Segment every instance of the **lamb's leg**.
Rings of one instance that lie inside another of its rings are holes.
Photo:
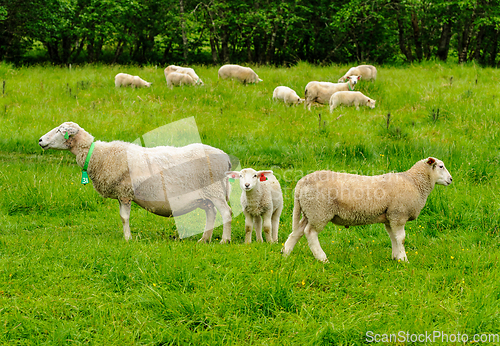
[[[245,243],[247,244],[251,243],[252,236],[252,232],[254,225],[254,219],[252,215],[245,211],[243,211],[245,218]],[[257,234],[257,241],[258,239],[258,233],[256,230]]]
[[[318,233],[316,229],[315,229],[308,223],[306,227],[305,228],[304,233],[308,241],[309,245],[310,248],[313,253],[314,257],[318,260],[324,263],[328,263],[328,260],[326,254],[322,249],[319,242],[318,237]]]
[[[306,226],[308,222],[307,218],[303,217],[300,221],[297,227],[290,234],[282,250],[282,254],[285,256],[289,255],[300,238],[304,235],[304,231]]]
[[[261,216],[255,216],[253,219],[255,231],[256,233],[256,241],[259,242],[263,242],[262,231],[262,220]]]
[[[205,208],[204,208],[206,215],[206,224],[204,232],[202,238],[198,241],[201,242],[210,242],[212,237],[216,216],[216,210],[213,204],[210,204],[210,205]]]
[[[131,233],[129,223],[131,207],[131,200],[128,198],[121,198],[119,199],[120,211],[120,217],[122,221],[124,237],[127,241],[131,239]]]
[[[277,243],[278,241],[278,231],[279,227],[280,217],[283,207],[279,207],[273,214],[272,219],[272,242]]]
[[[231,209],[227,203],[225,199],[215,199],[212,201],[217,209],[221,214],[223,221],[223,232],[222,236],[221,243],[226,243],[231,241],[231,229],[232,213]]]
[[[391,239],[392,247],[392,259],[399,260],[407,262],[408,261],[405,250],[404,245],[405,234],[404,225],[399,225],[395,224],[387,225],[386,223],[385,227]]]
[[[266,242],[271,242],[273,241],[272,234],[272,211],[268,211],[262,216],[263,222],[263,230],[266,238]]]

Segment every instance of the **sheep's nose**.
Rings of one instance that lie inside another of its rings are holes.
[[[39,141],[40,144],[42,142],[42,138],[40,138]]]
[[[249,187],[250,185],[251,184],[247,183],[246,182],[245,187]]]

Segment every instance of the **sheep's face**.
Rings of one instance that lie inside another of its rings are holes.
[[[432,173],[434,176],[435,183],[439,185],[443,185],[446,186],[451,184],[452,182],[452,177],[451,175],[446,168],[443,162],[442,161],[432,157],[429,157],[426,162],[432,167]]]
[[[238,172],[236,171],[226,172],[226,174],[229,178],[238,179],[240,180],[240,186],[242,190],[246,192],[250,191],[256,187],[260,182],[266,181],[269,176],[273,174],[273,172],[269,170],[263,171],[256,171],[250,168],[246,168]]]
[[[39,139],[39,144],[44,150],[49,149],[65,150],[69,149],[70,137],[72,137],[78,133],[79,129],[78,125],[70,122],[66,122],[48,132]]]
[[[351,76],[347,77],[348,81],[351,85],[353,87],[355,86],[361,77],[362,76]]]
[[[375,108],[376,100],[370,99],[368,99],[367,104],[367,106],[371,108],[372,109],[374,109]]]

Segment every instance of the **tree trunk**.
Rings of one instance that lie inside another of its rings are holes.
[[[114,57],[112,63],[113,64],[115,64],[122,53],[124,42],[123,40],[119,40],[117,47],[115,51]]]
[[[495,66],[496,64],[496,59],[498,48],[498,38],[499,32],[498,30],[494,30],[493,32],[492,43],[492,47],[490,53],[489,65],[491,66]]]
[[[183,47],[183,55],[184,61],[187,65],[188,61],[188,44],[187,40],[185,23],[184,14],[184,7],[183,0],[179,0],[180,20],[181,31],[182,35]]]
[[[415,12],[413,11],[412,10],[411,19],[413,30],[413,34],[415,46],[415,50],[417,57],[418,61],[422,61],[423,57],[423,54],[421,36],[420,29],[418,23],[418,19]]]
[[[228,40],[228,36],[227,29],[228,31],[227,25],[223,25],[221,28],[222,33],[221,40],[221,47],[222,55],[221,60],[225,63],[229,63],[229,51]]]
[[[399,0],[395,1],[394,2],[396,9],[396,14],[398,29],[398,39],[399,47],[401,51],[405,56],[408,62],[412,62],[413,61],[413,57],[410,50],[407,47],[406,42],[405,31],[402,18],[403,16],[401,12],[401,5],[399,1]]]
[[[448,54],[450,45],[451,36],[451,24],[448,20],[448,22],[444,23],[442,29],[441,34],[438,45],[437,56],[441,61],[446,61],[447,59]]]

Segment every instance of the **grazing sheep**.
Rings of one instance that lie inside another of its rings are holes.
[[[169,65],[166,69],[165,67],[164,74],[168,84],[168,75],[173,72],[186,74],[190,76],[193,80],[194,81],[193,86],[194,84],[199,85],[204,85],[204,83],[203,82],[192,68],[187,68],[173,65]]]
[[[355,75],[357,76],[361,76],[362,79],[367,81],[372,80],[376,80],[377,74],[377,70],[374,66],[370,65],[358,65],[360,66],[350,68],[346,73],[346,74],[339,79],[338,82],[344,82],[348,78],[347,77]]]
[[[360,77],[358,76],[349,76],[347,83],[339,83],[321,82],[313,81],[308,83],[305,88],[305,103],[309,110],[311,109],[311,105],[315,102],[323,104],[328,104],[332,94],[338,91],[352,91],[357,83]]]
[[[375,108],[376,101],[369,98],[360,92],[356,91],[339,91],[334,93],[331,97],[329,102],[330,108],[330,114],[338,105],[355,106],[358,111],[360,105],[371,107],[371,109]]]
[[[283,208],[283,200],[281,188],[279,183],[271,170],[261,171],[256,171],[250,168],[246,168],[239,172],[235,171],[225,172],[229,178],[240,179],[240,186],[242,190],[241,199],[241,203],[245,217],[245,243],[251,243],[252,228],[255,224],[256,236],[257,241],[263,242],[262,233],[262,219],[263,221],[263,227],[267,242],[277,242],[280,216]]]
[[[188,74],[173,72],[171,72],[166,76],[167,86],[171,88],[174,86],[191,85],[195,85],[195,80]]]
[[[329,222],[346,227],[360,225],[383,223],[391,239],[392,245],[392,259],[407,261],[404,245],[405,231],[404,226],[407,221],[416,220],[435,184],[448,186],[453,179],[441,160],[431,157],[419,161],[406,172],[398,173],[391,173],[375,176],[365,176],[327,171],[318,171],[307,175],[298,181],[295,189],[292,231],[287,240],[282,251],[284,255],[290,254],[298,240],[305,234],[314,257],[323,262],[328,262],[327,257],[318,240],[318,234]]]
[[[248,67],[244,67],[237,65],[226,64],[221,67],[218,72],[218,78],[221,79],[229,79],[227,78],[236,79],[244,84],[263,82],[258,76],[252,69]]]
[[[273,99],[276,100],[280,100],[287,104],[293,104],[297,105],[303,102],[305,100],[301,98],[300,98],[294,90],[288,87],[284,86],[279,86],[274,89],[273,94]]]
[[[142,87],[150,87],[152,83],[147,82],[139,77],[140,76],[133,76],[129,74],[122,73],[118,73],[115,77],[115,85],[116,87],[125,86],[130,86],[139,88]]]
[[[118,199],[120,207],[120,215],[123,225],[124,238],[128,241],[131,237],[129,222],[132,201],[152,213],[166,217],[183,215],[201,207],[206,212],[206,224],[204,233],[200,241],[210,241],[216,216],[216,207],[222,215],[223,223],[222,243],[230,241],[231,233],[231,210],[227,203],[230,192],[230,185],[225,173],[231,166],[228,155],[218,149],[202,144],[193,144],[183,147],[162,146],[151,148],[146,148],[130,143],[119,141],[108,142],[94,141],[94,137],[87,132],[76,123],[65,122],[40,138],[39,145],[44,149],[68,150],[74,154],[78,165],[84,168],[84,163],[89,159],[87,171],[96,191],[106,198]],[[93,144],[93,151],[89,150]]]

